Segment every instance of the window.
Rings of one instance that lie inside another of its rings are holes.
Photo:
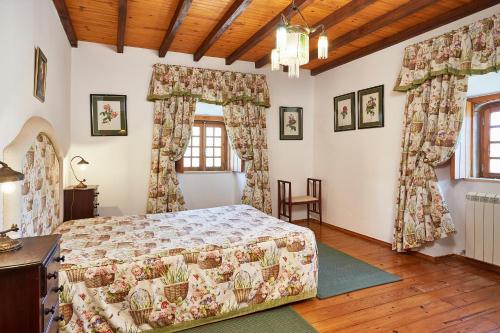
[[[500,178],[500,94],[490,94],[481,96],[468,98],[466,105],[464,120],[462,128],[451,164],[451,179],[472,178]]]
[[[500,178],[500,103],[495,103],[491,104],[487,104],[479,110],[479,117],[480,131],[479,129],[480,145],[479,150],[480,176],[487,178]]]
[[[189,171],[223,171],[228,170],[228,165],[227,138],[223,118],[218,116],[196,116],[192,130],[192,134],[182,161],[184,170]]]

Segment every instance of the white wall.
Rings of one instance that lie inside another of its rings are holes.
[[[71,57],[70,46],[52,1],[48,0],[1,0],[0,5],[0,42],[2,46],[0,54],[0,71],[1,75],[0,88],[0,161],[4,149],[16,136],[27,119],[33,116],[39,116],[48,120],[54,127],[58,141],[64,153],[69,149],[70,90]],[[48,60],[47,86],[45,104],[41,102],[33,96],[34,67],[34,49],[37,45],[41,48]],[[3,214],[1,206],[2,198],[0,193],[0,225],[2,225]]]
[[[392,91],[398,73],[402,62],[403,50],[408,45],[446,32],[500,11],[500,5],[493,7],[391,47],[318,75],[315,81],[314,99],[315,103],[314,174],[325,181],[325,219],[329,223],[388,242],[392,242],[392,228],[394,224],[396,191],[400,154],[400,139],[405,100],[405,94]],[[333,133],[333,97],[339,95],[382,84],[385,86],[385,127]],[[470,189],[498,192],[499,188],[498,184],[472,183],[468,185],[452,185],[449,180],[449,171],[446,167],[438,172],[445,197],[450,203],[450,208],[459,232],[452,238],[437,242],[434,246],[426,247],[423,252],[432,255],[440,255],[461,250],[464,246],[464,226],[463,211],[464,193]]]
[[[255,70],[253,63],[239,61],[231,66],[224,66],[224,59],[205,57],[198,63],[192,62],[192,55],[169,52],[165,58],[159,58],[156,51],[126,47],[124,54],[117,54],[112,46],[81,42],[78,48],[72,50],[71,103],[71,148],[68,156],[82,155],[91,162],[85,176],[90,184],[100,184],[100,202],[105,212],[140,213],[145,211],[146,205],[151,149],[153,103],[145,101],[153,63],[163,63],[247,72],[266,73],[271,96],[272,105],[267,114],[270,168],[273,203],[276,204],[276,182],[278,178],[292,180],[296,191],[305,192],[305,178],[312,175],[313,141],[313,79],[305,70],[299,80],[288,79],[286,73],[263,70]],[[189,208],[198,208],[239,202],[242,177],[230,174],[185,174],[178,177]],[[89,95],[93,93],[120,94],[127,95],[128,127],[129,133],[128,137],[90,137],[90,116]],[[279,141],[279,106],[302,106],[304,110],[304,141]],[[304,217],[301,213],[297,218]]]

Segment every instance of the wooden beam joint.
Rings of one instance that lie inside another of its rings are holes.
[[[77,37],[69,15],[65,0],[52,0],[55,6],[59,16],[60,20],[65,31],[69,42],[72,47],[77,47],[78,43]]]
[[[192,3],[192,0],[180,0],[178,4],[175,12],[173,17],[172,17],[171,21],[159,50],[159,56],[164,57],[168,51],[174,39],[177,32],[188,13],[190,7]]]
[[[119,3],[118,27],[117,38],[117,53],[123,53],[124,49],[125,35],[126,24],[127,10],[127,0],[120,0]]]

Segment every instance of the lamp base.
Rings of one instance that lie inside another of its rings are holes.
[[[7,235],[4,235],[0,236],[0,252],[7,252],[16,250],[22,247],[22,245],[20,241],[16,239],[12,239],[8,236]]]
[[[75,185],[74,188],[80,189],[87,188],[87,185],[85,184],[81,181],[80,180],[79,184]]]

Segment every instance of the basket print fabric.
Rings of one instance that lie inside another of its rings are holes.
[[[275,219],[250,206],[238,205],[173,213],[99,218],[65,222],[54,231],[62,234],[61,251],[67,259],[60,272],[60,279],[67,291],[61,312],[72,315],[60,323],[61,332],[140,332],[161,328],[167,331],[182,329],[316,296],[318,267],[316,242],[312,231]],[[310,256],[310,260],[304,261],[304,256]]]
[[[20,224],[20,235],[24,237],[37,236],[50,234],[59,224],[62,220],[60,214],[60,195],[59,191],[60,187],[59,161],[55,149],[50,140],[44,133],[39,133],[35,141],[26,153],[23,164],[23,174],[26,176],[21,185],[22,205],[22,220]]]

